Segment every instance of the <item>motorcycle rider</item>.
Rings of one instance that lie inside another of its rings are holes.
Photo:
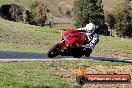
[[[84,32],[87,37],[87,39],[84,52],[86,57],[89,57],[92,52],[92,51],[97,43],[99,42],[99,37],[95,30],[96,30],[96,25],[94,23],[90,23],[88,24],[83,28],[81,28],[75,29],[79,31],[83,30],[86,32]]]

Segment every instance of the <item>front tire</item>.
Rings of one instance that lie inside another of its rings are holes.
[[[48,57],[51,58],[52,58],[58,55],[59,53],[59,51],[57,50],[59,50],[61,46],[60,47],[59,43],[56,44],[52,47],[50,48],[47,54]]]

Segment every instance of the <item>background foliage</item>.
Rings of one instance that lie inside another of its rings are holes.
[[[123,37],[127,36],[128,37],[132,37],[132,23],[131,19],[132,21],[132,16],[130,12],[131,12],[132,8],[131,9],[130,3],[128,0],[127,2],[120,4],[115,8],[115,12],[113,13],[115,13],[116,23],[116,32],[118,36]]]
[[[76,0],[74,3],[74,12],[76,23],[76,27],[83,27],[90,22],[91,22],[95,23],[98,27],[98,30],[100,34],[102,34],[109,35],[108,31],[108,27],[105,26],[108,26],[104,24],[104,13],[103,9],[102,0]]]

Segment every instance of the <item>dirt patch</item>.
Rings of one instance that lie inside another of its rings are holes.
[[[123,57],[129,58],[132,58],[132,52],[127,53],[129,52],[121,52],[123,53],[118,53],[114,55],[120,58]]]
[[[118,58],[127,58],[132,59],[132,51],[127,51],[120,49],[110,49],[102,50],[104,49],[98,50],[100,49],[95,49],[92,54],[94,57],[94,55],[97,56],[109,57]]]

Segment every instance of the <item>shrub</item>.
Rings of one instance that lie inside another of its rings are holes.
[[[130,7],[129,2],[124,3],[120,4],[115,8],[115,12],[114,12],[116,20],[116,32],[119,37],[127,37],[125,36],[129,37],[132,37],[132,33],[131,18],[130,13],[132,8]]]
[[[33,25],[44,26],[45,24],[45,22],[47,18],[46,14],[48,10],[47,7],[47,5],[41,2],[36,1],[36,3],[35,1],[32,5],[31,3],[30,10],[31,11],[26,11],[27,17],[27,21],[28,23]]]
[[[0,9],[1,15],[1,17],[8,20],[17,22],[22,21],[20,22],[25,22],[25,11],[24,7],[16,4],[5,4],[7,5],[2,5]]]

